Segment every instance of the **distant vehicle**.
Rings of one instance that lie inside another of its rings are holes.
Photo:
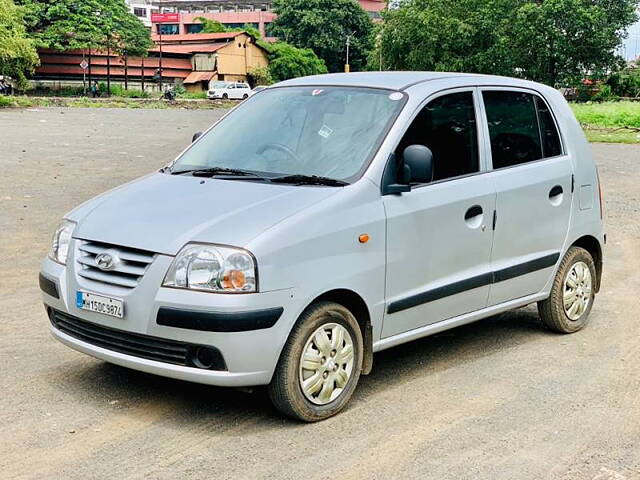
[[[207,95],[208,99],[247,99],[251,93],[249,85],[243,82],[221,82],[223,85],[211,85]]]
[[[11,77],[0,75],[0,95],[12,95],[14,91],[14,86]]]
[[[265,86],[256,86],[249,92],[249,96],[251,96],[269,87]]]

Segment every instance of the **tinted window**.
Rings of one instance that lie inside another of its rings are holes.
[[[420,112],[407,131],[396,152],[397,158],[401,158],[402,151],[408,146],[414,144],[425,145],[430,148],[433,154],[434,171],[433,180],[440,180],[473,173],[479,171],[478,149],[476,119],[472,92],[462,92],[443,96],[432,101]]]
[[[542,158],[542,149],[534,96],[528,93],[500,91],[484,91],[483,95],[489,130],[492,154],[493,168],[502,168],[537,160]]]
[[[538,111],[538,115],[542,140],[543,154],[545,158],[561,155],[562,149],[558,132],[552,115],[546,103],[540,98],[536,96],[536,103]]]

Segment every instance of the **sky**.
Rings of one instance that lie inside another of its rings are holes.
[[[639,22],[630,27],[628,37],[625,41],[622,47],[622,55],[627,59],[632,59],[640,56],[640,22]]]

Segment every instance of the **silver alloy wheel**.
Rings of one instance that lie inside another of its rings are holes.
[[[346,328],[336,323],[326,323],[314,331],[307,341],[302,351],[300,360],[299,377],[300,386],[304,395],[308,400],[317,405],[325,405],[336,399],[345,389],[353,372],[354,362],[354,346],[352,337]]]
[[[591,272],[586,263],[580,261],[573,264],[564,281],[563,304],[565,313],[569,319],[574,321],[578,320],[587,309],[591,300],[592,284],[592,279]]]

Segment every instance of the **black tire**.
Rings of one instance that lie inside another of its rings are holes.
[[[589,319],[589,315],[595,298],[595,286],[597,283],[596,270],[594,260],[588,251],[582,248],[573,246],[569,248],[562,260],[559,267],[554,280],[549,298],[545,300],[538,302],[538,310],[541,318],[546,327],[553,331],[560,333],[573,333],[579,331],[587,325]],[[586,309],[575,319],[570,319],[564,307],[565,282],[573,266],[580,262],[582,262],[587,265],[591,276],[591,287],[590,292],[585,295],[583,291],[583,298],[588,298],[588,303]]]
[[[303,312],[293,329],[283,349],[272,380],[268,388],[269,395],[275,407],[281,412],[287,416],[307,422],[313,422],[325,419],[338,413],[346,406],[356,387],[361,373],[363,357],[363,341],[360,328],[353,314],[345,307],[334,302],[321,301],[310,306]],[[351,374],[342,391],[337,397],[328,403],[321,405],[311,402],[305,395],[300,384],[300,363],[302,352],[311,336],[322,326],[331,323],[338,324],[345,328],[351,337],[353,344],[353,365]]]
[[[223,93],[222,98],[226,100],[227,98],[228,100],[228,95],[227,93]]]
[[[242,98],[243,100],[248,98],[248,94],[244,94]]]

